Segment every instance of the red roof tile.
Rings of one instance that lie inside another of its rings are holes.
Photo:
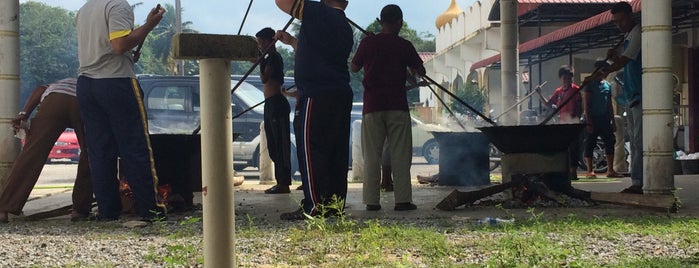
[[[422,60],[424,62],[425,62],[433,58],[435,54],[435,52],[418,52],[418,54]]]

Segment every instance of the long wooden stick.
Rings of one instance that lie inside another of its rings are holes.
[[[274,41],[267,46],[262,54],[249,70],[240,78],[236,85],[232,88],[231,93],[232,93],[237,89],[259,64],[266,54],[268,54],[271,49],[275,46],[277,40],[272,40]],[[286,31],[289,26],[291,25],[294,20],[293,16],[287,23],[282,30],[282,31]]]
[[[133,54],[136,55],[140,54],[141,49],[142,49],[143,44],[145,41],[144,39],[144,42],[139,43],[135,51],[133,51]],[[154,10],[153,14],[157,14],[157,13],[161,7],[158,3]]]
[[[431,78],[425,75],[424,78],[436,86],[466,107],[483,119],[494,126],[498,125],[491,119],[482,114],[481,112],[474,108],[454,94],[435,81]]]
[[[245,74],[240,78],[236,84],[231,90],[231,94],[235,93],[234,92],[254,70],[259,64],[260,60],[262,60],[267,53],[275,46],[276,40],[275,40],[267,46],[264,51],[264,52]],[[294,20],[293,16],[283,28],[282,31],[286,31],[290,25],[291,25]],[[201,129],[201,125],[198,125],[196,129],[192,132],[192,136],[198,134]]]
[[[530,97],[535,93],[536,93],[536,89],[525,96],[516,103],[510,107],[506,109],[499,115],[494,118],[497,119],[499,118],[511,110],[519,105]],[[545,82],[537,86],[536,88],[540,88],[544,86],[547,82],[546,80]]]
[[[584,81],[574,93],[570,95],[564,100],[562,104],[557,107],[553,112],[542,121],[539,125],[544,125],[548,123],[565,105],[571,101],[578,92],[587,86],[592,79],[591,79]],[[625,38],[623,38],[614,46],[613,50],[619,47],[625,40]],[[598,66],[592,74],[593,75],[601,70],[602,66]],[[606,55],[608,56],[604,59],[605,62],[610,59],[610,55]]]
[[[237,35],[240,35],[243,27],[246,21],[246,19],[248,15],[250,10],[253,3],[253,0],[250,0],[250,2],[247,8],[246,12],[242,21],[238,32]]]
[[[449,113],[455,120],[458,124],[463,130],[466,130],[465,126],[461,123],[452,111],[448,106],[437,93],[430,84],[428,87],[438,100],[442,103]]]
[[[469,109],[487,122],[495,126],[498,126],[494,121],[484,115],[479,111],[474,108],[439,84],[426,75],[422,77],[439,88],[456,100],[465,106]],[[367,31],[354,22],[348,18],[345,20],[354,27],[363,33],[363,34],[368,35],[368,31]]]

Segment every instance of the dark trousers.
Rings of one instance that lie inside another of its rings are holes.
[[[117,157],[121,160],[119,173],[125,177],[132,191],[139,216],[150,220],[154,217],[153,212],[164,211],[165,207],[157,202],[157,178],[148,132],[146,114],[143,102],[142,92],[136,79],[128,78],[93,79],[80,75],[77,86],[77,95],[84,124],[89,156],[89,161],[93,179],[94,194],[98,204],[99,216],[105,218],[119,218],[121,211],[121,201],[119,191],[119,182],[117,176]]]
[[[585,145],[584,157],[590,158],[593,157],[593,150],[595,146],[597,141],[597,137],[601,137],[605,145],[605,155],[614,155],[614,151],[615,137],[614,132],[612,129],[613,119],[608,116],[591,116],[591,123],[593,127],[592,133],[584,133],[586,134],[584,143]]]
[[[349,157],[350,113],[352,105],[352,93],[339,93],[335,95],[331,95],[312,97],[303,97],[299,99],[297,106],[297,117],[294,122],[301,175],[304,188],[304,195],[303,208],[306,213],[317,215],[322,205],[331,203],[334,197],[345,202],[347,191],[347,177]]]
[[[277,185],[291,185],[291,167],[290,148],[291,144],[290,137],[290,127],[289,116],[290,110],[289,103],[283,95],[278,94],[265,100],[264,113],[264,127],[266,135],[269,155],[274,164],[275,174]]]

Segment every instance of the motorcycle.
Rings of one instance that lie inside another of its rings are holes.
[[[489,170],[492,171],[499,167],[501,164],[501,158],[502,154],[492,143],[490,144],[489,145]]]

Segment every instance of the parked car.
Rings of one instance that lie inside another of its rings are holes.
[[[449,128],[440,125],[424,123],[414,115],[411,114],[412,128],[411,128],[413,144],[413,154],[424,157],[428,164],[437,164],[439,161],[439,145],[432,133],[436,131],[440,132],[451,131]]]
[[[264,86],[260,77],[256,75],[249,75],[245,80],[245,82],[250,84],[258,88],[261,92],[264,90],[263,87]],[[293,122],[294,113],[296,104],[296,98],[290,97],[286,97],[290,105],[290,122],[294,123]],[[284,77],[284,82],[283,87],[287,88],[291,87],[295,87],[294,77]],[[243,75],[231,75],[232,79],[237,80],[241,79]],[[294,133],[293,127],[291,127],[291,132]]]
[[[144,104],[148,112],[149,134],[190,134],[199,126],[200,118],[200,100],[199,77],[193,76],[172,76],[138,75],[138,79],[144,93]],[[264,103],[244,113],[244,111],[264,101],[263,91],[248,82],[243,82],[231,96],[232,106],[232,115],[237,116],[233,121],[233,132],[240,135],[233,142],[233,150],[234,168],[239,170],[249,166],[259,167],[259,155],[260,125],[263,120]],[[292,173],[298,170],[298,161],[296,155],[295,139],[292,135],[291,153],[292,161]],[[231,80],[231,86],[237,85],[238,80]]]
[[[47,159],[47,163],[50,163],[56,160],[64,159],[68,159],[72,162],[78,162],[80,157],[81,150],[75,133],[73,129],[68,128],[63,132],[61,134],[55,143],[49,154]]]

